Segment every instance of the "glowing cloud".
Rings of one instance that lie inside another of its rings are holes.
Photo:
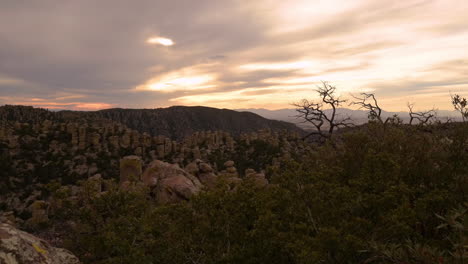
[[[251,71],[260,70],[292,70],[305,69],[310,67],[313,66],[313,63],[309,61],[297,61],[297,62],[275,63],[261,63],[247,64],[241,65],[238,67],[242,70],[253,70]]]
[[[217,76],[215,74],[206,72],[194,66],[171,72],[157,77],[150,80],[144,84],[137,87],[136,86],[136,90],[143,90],[156,91],[160,92],[167,93],[178,91],[185,91],[202,90],[206,89],[215,88],[216,86],[213,82],[215,81]]]
[[[264,88],[250,88],[224,92],[217,92],[183,96],[170,99],[171,102],[184,105],[209,105],[213,107],[226,108],[256,108],[260,107],[267,108],[280,108],[284,106],[284,101],[293,102],[297,100],[297,98],[305,98],[305,96],[309,95],[310,91],[307,87],[299,86],[288,86],[286,90],[279,89],[275,86]]]
[[[84,110],[97,110],[109,108],[113,107],[113,105],[112,104],[104,103],[75,103],[74,107],[77,109]]]
[[[31,106],[49,109],[56,109],[83,110],[98,110],[115,107],[115,105],[113,104],[102,102],[91,102],[71,101],[67,101],[66,99],[86,97],[79,95],[69,95],[71,96],[57,97],[42,98],[18,97],[10,97],[12,96],[2,97],[0,95],[0,104],[6,103],[16,105],[29,105]]]
[[[147,40],[147,43],[152,44],[162,45],[165,46],[171,46],[175,44],[172,39],[161,37],[152,37]]]

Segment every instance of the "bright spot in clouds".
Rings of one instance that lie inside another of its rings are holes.
[[[136,86],[136,90],[145,90],[156,91],[166,93],[174,92],[179,91],[184,91],[203,90],[217,87],[213,83],[216,79],[217,75],[213,73],[204,72],[202,69],[195,66],[193,67],[188,67],[180,70],[167,73],[156,77],[148,81],[144,84],[137,87]]]
[[[157,44],[165,46],[170,46],[174,45],[174,41],[168,38],[160,37],[152,37],[147,40],[147,43],[152,44]]]
[[[260,63],[248,64],[240,65],[239,68],[245,70],[294,70],[305,69],[310,67],[314,64],[313,63],[309,61],[297,61],[297,62],[275,63]]]
[[[166,81],[151,83],[147,85],[148,89],[150,90],[164,92],[169,92],[183,90],[196,90],[202,88],[208,88],[213,86],[209,85],[199,86],[204,84],[212,79],[210,75],[200,75],[198,76],[178,77]]]
[[[170,99],[170,101],[178,105],[209,105],[213,107],[237,109],[240,105],[246,108],[267,108],[265,107],[279,108],[283,107],[285,101],[293,102],[299,98],[303,98],[308,95],[309,91],[300,86],[292,87],[294,86],[288,87],[288,93],[284,94],[281,90],[276,90],[273,86],[269,88],[250,88],[238,90],[222,92],[216,92],[183,96]]]

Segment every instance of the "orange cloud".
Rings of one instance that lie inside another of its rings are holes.
[[[97,110],[115,107],[115,105],[107,103],[101,102],[60,102],[62,98],[44,99],[46,98],[35,98],[13,97],[0,97],[0,103],[10,104],[15,105],[25,105],[43,108],[52,109],[58,109],[81,110]],[[74,96],[69,96],[66,98],[73,97]]]
[[[112,104],[104,103],[76,103],[74,106],[75,109],[92,110],[97,110],[109,108],[113,107],[113,105]]]

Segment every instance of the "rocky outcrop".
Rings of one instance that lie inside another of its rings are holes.
[[[222,171],[223,174],[229,177],[237,177],[239,176],[237,172],[237,170],[234,165],[235,165],[234,161],[231,160],[224,162],[225,170]]]
[[[219,175],[222,178],[228,183],[236,185],[241,183],[242,181],[237,172],[237,169],[233,166],[235,165],[234,161],[231,160],[224,162],[225,170],[221,171]]]
[[[268,129],[245,133],[239,127],[234,134],[228,131],[218,130],[218,126],[209,126],[209,130],[204,131],[204,122],[211,123],[203,117],[198,116],[186,126],[200,125],[193,134],[178,140],[167,136],[141,132],[110,120],[98,117],[92,113],[75,112],[71,111],[53,112],[34,108],[17,106],[0,106],[0,162],[5,165],[0,175],[0,206],[4,212],[13,212],[16,222],[27,223],[36,226],[47,225],[47,213],[51,209],[44,204],[31,206],[35,200],[42,200],[48,203],[49,194],[33,195],[36,191],[44,190],[46,185],[55,181],[65,185],[75,185],[79,182],[100,173],[103,180],[113,178],[120,173],[122,189],[131,188],[154,189],[160,179],[152,177],[145,185],[141,179],[143,168],[154,160],[159,160],[181,166],[192,165],[185,168],[186,172],[197,179],[206,189],[212,189],[223,182],[240,183],[244,179],[245,161],[257,159],[257,152],[264,159],[251,166],[260,171],[271,165],[279,166],[294,155],[300,155],[311,150],[295,133]],[[255,181],[262,186],[267,180],[257,174]],[[223,167],[221,161],[234,159],[236,164],[229,162]],[[216,119],[220,122],[228,120],[230,115],[227,111],[226,117]],[[202,109],[207,118],[213,109]],[[132,158],[119,159],[129,155],[136,155]],[[95,190],[101,189],[97,181]],[[135,113],[147,111],[134,110]]]
[[[215,174],[213,168],[208,164],[198,159],[188,164],[185,168],[186,171],[191,174],[196,176],[204,186],[208,188],[211,188],[215,187],[218,179],[217,175]]]
[[[49,243],[30,234],[19,230],[10,225],[1,222],[0,227],[0,263],[5,264],[80,264],[78,258],[73,255],[68,251],[64,249],[52,247]]]
[[[6,212],[0,212],[0,223],[6,223],[11,225],[15,225],[16,223],[16,219],[15,215],[13,211],[10,211]]]
[[[159,160],[155,160],[149,164],[148,168],[145,171],[142,176],[142,181],[148,186],[152,187],[152,191],[159,203],[167,203],[176,202],[184,200],[189,200],[192,196],[200,191],[202,187],[202,185],[198,179],[181,168],[176,164],[167,163]]]

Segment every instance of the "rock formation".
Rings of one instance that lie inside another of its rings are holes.
[[[82,150],[86,148],[87,146],[87,128],[83,126],[79,128],[79,141],[78,148]]]
[[[127,131],[127,133],[125,133],[122,137],[120,141],[120,144],[122,148],[126,148],[130,147],[131,139],[131,133],[130,135]]]
[[[78,258],[73,255],[68,251],[64,249],[52,247],[49,243],[30,234],[19,230],[10,225],[4,223],[0,223],[0,263],[5,264],[80,264]]]
[[[233,177],[238,177],[237,169],[234,166],[234,161],[230,160],[224,163],[225,168],[227,168],[222,172],[226,175]]]
[[[155,160],[149,164],[148,168],[145,171],[142,176],[142,180],[147,186],[153,187],[152,191],[155,195],[158,202],[165,203],[177,202],[183,200],[188,200],[192,196],[200,191],[202,187],[202,185],[198,179],[181,168],[176,164],[170,164],[159,160]]]
[[[227,182],[234,185],[238,184],[242,182],[242,180],[239,176],[237,172],[237,169],[233,166],[235,165],[234,161],[231,160],[224,162],[225,170],[221,171],[219,175],[222,178]]]
[[[134,183],[144,187],[144,183],[140,180],[144,166],[155,160],[178,164],[179,168],[185,167],[186,172],[197,180],[207,189],[214,188],[218,183],[219,177],[230,183],[240,183],[244,177],[245,165],[260,171],[271,165],[278,167],[293,154],[297,156],[310,150],[297,135],[289,131],[279,132],[273,128],[255,132],[250,127],[247,133],[235,134],[220,130],[214,125],[205,131],[196,126],[196,132],[181,139],[134,130],[110,120],[96,118],[95,114],[77,113],[72,111],[52,112],[37,108],[16,106],[0,106],[0,162],[6,165],[0,174],[6,177],[0,177],[0,204],[5,212],[13,212],[17,221],[26,222],[30,217],[30,205],[36,200],[40,199],[48,202],[46,195],[29,200],[30,192],[43,189],[49,183],[56,181],[63,185],[75,185],[80,181],[99,173],[103,180],[113,178],[120,173],[122,184]],[[268,180],[257,173],[250,176],[260,185],[264,185]],[[158,187],[162,180],[153,177],[145,184],[152,188]],[[184,200],[190,195],[182,195],[176,199],[163,198],[167,200]],[[255,164],[257,152],[263,160]],[[221,162],[233,159],[222,169]],[[167,124],[168,131],[179,124]],[[121,159],[128,155],[134,155],[139,157]],[[224,118],[215,122],[227,122]],[[164,180],[174,185],[173,180]],[[234,161],[240,165],[235,168]],[[165,194],[161,197],[173,197]],[[254,160],[254,164],[246,161]]]
[[[191,174],[196,176],[203,185],[208,188],[212,188],[215,187],[218,179],[217,175],[215,175],[213,168],[207,163],[204,162],[198,159],[188,164],[185,168],[186,171]]]

